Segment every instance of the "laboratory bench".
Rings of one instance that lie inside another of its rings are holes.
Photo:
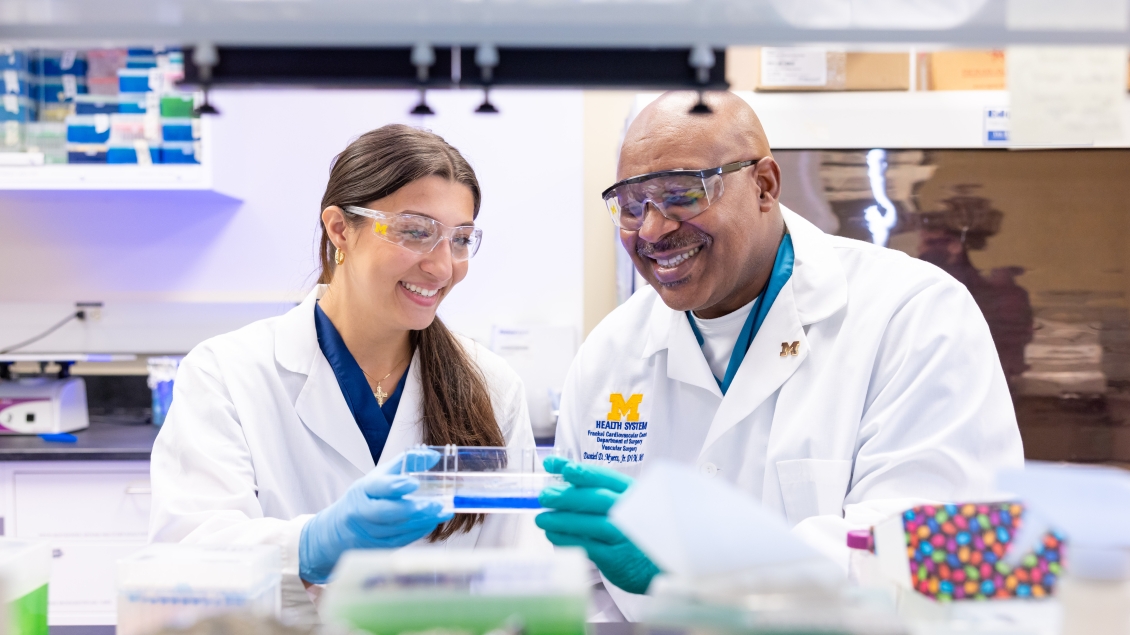
[[[51,625],[49,635],[115,635],[115,626],[111,625]],[[632,635],[635,631],[633,623],[590,623],[586,625],[586,635]]]
[[[90,428],[71,433],[75,438],[74,442],[47,441],[37,436],[25,435],[0,435],[0,462],[13,461],[104,461],[109,460],[148,461],[159,428],[150,424],[147,416],[125,415],[90,416]]]
[[[89,429],[74,432],[73,443],[49,442],[35,436],[0,436],[0,535],[50,542],[54,558],[50,583],[49,620],[52,635],[112,635],[115,621],[115,562],[147,544],[150,504],[149,459],[158,428],[149,423],[147,413],[92,415]]]

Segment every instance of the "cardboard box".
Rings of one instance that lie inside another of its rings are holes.
[[[808,47],[731,47],[726,51],[727,77],[733,90],[786,91],[908,90],[910,85],[910,57],[908,53],[864,52],[847,52]]]
[[[1006,57],[1004,51],[982,50],[954,50],[919,54],[918,59],[918,69],[921,89],[926,90],[1006,90]]]

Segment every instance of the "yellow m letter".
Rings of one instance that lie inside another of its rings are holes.
[[[622,420],[630,422],[635,422],[639,421],[639,407],[643,397],[643,394],[632,394],[626,401],[621,393],[614,393],[610,395],[611,409],[607,416],[607,420]]]

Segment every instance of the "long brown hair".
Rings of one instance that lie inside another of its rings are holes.
[[[428,176],[437,176],[467,186],[473,195],[475,218],[481,205],[481,192],[474,170],[457,150],[436,134],[395,123],[381,127],[360,136],[335,158],[321,205],[322,210],[332,206],[363,206],[392,194],[409,183]],[[437,316],[427,328],[409,333],[411,344],[417,353],[422,387],[421,417],[424,443],[430,445],[505,446],[505,439],[495,418],[486,381],[479,368],[468,356],[467,352]],[[444,539],[459,531],[467,531],[483,520],[483,516],[460,514],[434,531],[428,538],[433,541]],[[329,284],[335,272],[334,247],[323,223],[319,252],[321,267],[320,284]],[[343,210],[347,222],[354,226],[373,221],[348,213]]]

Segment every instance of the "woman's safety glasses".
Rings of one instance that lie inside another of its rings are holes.
[[[482,230],[471,226],[449,227],[429,217],[410,213],[393,214],[355,206],[344,206],[346,212],[374,219],[373,231],[379,238],[421,254],[430,253],[444,238],[449,241],[453,261],[465,261],[475,255],[481,243]]]
[[[615,224],[626,231],[638,231],[642,226],[649,203],[666,218],[680,222],[689,220],[699,215],[722,196],[724,190],[722,175],[740,170],[757,163],[757,159],[730,163],[716,168],[701,170],[667,170],[631,177],[618,182],[604,191],[602,196]]]

